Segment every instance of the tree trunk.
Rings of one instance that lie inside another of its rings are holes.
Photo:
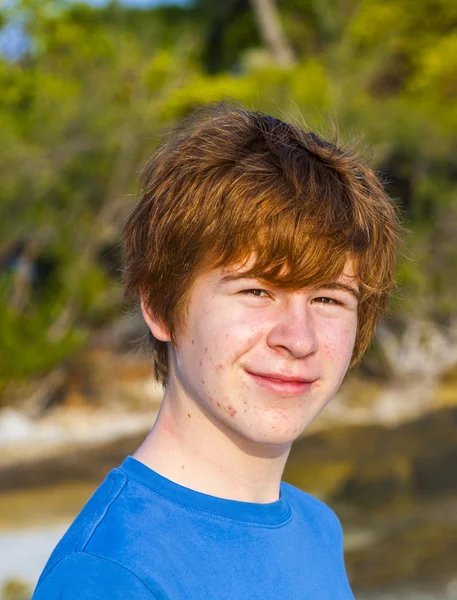
[[[33,274],[34,263],[41,249],[43,236],[38,233],[28,239],[23,250],[17,260],[9,301],[9,305],[16,313],[22,313],[26,308],[29,297]]]
[[[275,0],[251,0],[253,10],[260,32],[262,38],[266,46],[277,63],[284,66],[290,66],[296,61],[291,47],[282,29],[276,5]]]

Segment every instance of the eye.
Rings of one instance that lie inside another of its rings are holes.
[[[261,289],[245,289],[247,290],[242,290],[240,293],[244,295],[250,296],[263,297],[269,297],[270,295],[268,291]]]
[[[342,304],[338,301],[332,298],[326,297],[318,297],[314,299],[315,302],[325,304],[330,304],[338,305]]]

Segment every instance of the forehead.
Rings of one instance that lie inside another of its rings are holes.
[[[340,273],[330,273],[327,278],[323,272],[317,279],[309,278],[305,285],[291,285],[290,280],[293,276],[286,267],[273,275],[267,271],[263,272],[256,269],[256,262],[255,257],[251,257],[248,261],[218,267],[214,267],[203,273],[199,277],[214,285],[222,285],[245,279],[253,279],[266,282],[281,288],[291,289],[310,288],[314,288],[336,283],[350,286],[358,292],[360,288],[357,273],[357,261],[351,257],[347,258],[342,267]]]

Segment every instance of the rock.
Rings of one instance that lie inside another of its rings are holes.
[[[145,437],[145,433],[133,435],[104,444],[61,450],[57,455],[36,460],[30,459],[14,464],[0,467],[0,492],[16,489],[38,488],[55,485],[64,482],[79,481],[100,483],[110,469],[118,466],[126,456],[136,450]]]
[[[424,518],[407,522],[392,532],[387,529],[383,539],[368,547],[359,550],[346,553],[346,565],[349,578],[355,591],[395,585],[440,583],[455,575],[457,551],[457,523],[446,520],[431,520]]]
[[[457,550],[457,408],[437,410],[414,421],[394,428],[377,425],[342,427],[338,429],[323,431],[296,441],[285,472],[286,480],[326,500],[339,514],[350,542],[346,557],[348,574],[357,598],[359,591],[424,583],[439,586],[455,577]],[[350,534],[351,530],[364,533],[355,542]]]
[[[389,505],[418,497],[430,497],[457,491],[457,408],[451,408],[428,414],[413,422],[404,424],[394,429],[378,425],[344,427],[320,432],[296,441],[285,471],[286,480],[329,501],[337,503],[348,503],[369,511],[378,508],[389,509]]]

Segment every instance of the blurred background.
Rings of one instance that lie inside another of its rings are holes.
[[[347,570],[357,599],[457,599],[457,3],[453,0],[202,0],[174,2],[128,1],[2,0],[0,20],[0,599],[28,600],[51,549],[105,474],[138,446],[157,414],[162,391],[153,383],[151,362],[142,342],[146,330],[136,312],[122,300],[120,230],[135,202],[137,173],[170,125],[200,105],[229,98],[287,120],[300,118],[325,135],[337,122],[344,141],[364,136],[367,159],[377,169],[400,206],[410,233],[399,267],[399,283],[388,314],[378,328],[375,342],[360,367],[350,373],[337,397],[294,447],[284,478],[325,500],[337,511],[345,530]]]

